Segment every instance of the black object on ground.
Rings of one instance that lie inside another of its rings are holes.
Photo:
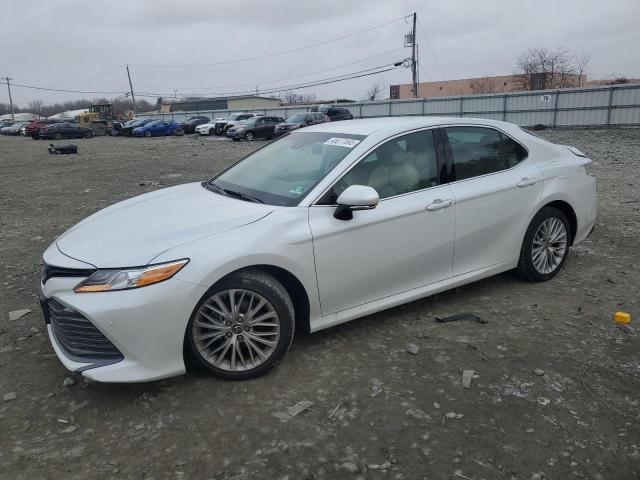
[[[71,144],[63,146],[56,146],[52,144],[48,145],[48,150],[50,154],[77,154],[78,149],[76,145]]]
[[[445,323],[464,320],[473,321],[483,324],[487,324],[488,320],[480,318],[480,317],[474,314],[468,313],[464,313],[462,314],[458,314],[445,317],[436,317],[436,320],[441,323]]]

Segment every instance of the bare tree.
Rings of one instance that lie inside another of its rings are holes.
[[[475,79],[470,83],[470,87],[474,94],[481,94],[496,93],[496,86],[493,79],[486,77],[482,78]]]
[[[516,58],[517,72],[517,80],[522,90],[539,90],[580,86],[579,66],[576,57],[572,56],[567,49],[560,47],[554,50],[550,50],[545,47],[535,47],[528,50]],[[585,56],[584,70],[590,60]]]
[[[32,113],[36,114],[40,117],[44,105],[43,101],[39,100],[33,100],[29,102],[28,106],[28,110]]]
[[[578,80],[578,86],[583,86],[583,75],[586,79],[587,74],[589,65],[591,61],[591,55],[583,51],[580,55],[575,56],[576,73],[579,75]]]
[[[291,91],[286,91],[282,97],[283,102],[293,104],[306,104],[315,102],[316,98],[316,94],[301,94]]]
[[[367,91],[366,96],[367,100],[372,101],[374,101],[379,100],[383,90],[383,86],[380,81],[375,81]]]

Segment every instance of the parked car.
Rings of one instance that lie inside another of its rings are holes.
[[[241,113],[237,114],[232,114],[227,118],[216,121],[214,125],[214,133],[217,135],[221,135],[226,134],[226,130],[236,125],[242,121],[258,116],[262,116],[262,114],[252,113]],[[210,127],[206,129],[206,134],[210,134]],[[198,130],[198,133],[205,130],[203,127],[202,130]]]
[[[227,129],[226,136],[236,141],[243,139],[251,141],[257,138],[265,138],[270,139],[275,136],[275,127],[284,120],[280,117],[260,116],[245,120],[238,124]]]
[[[327,114],[331,120],[329,121],[349,120],[353,119],[353,115],[351,113],[347,108],[342,107],[328,106],[324,105],[322,106],[315,106],[311,108],[311,111],[314,111]]]
[[[22,136],[26,136],[27,134],[26,132],[27,124],[24,124],[20,130],[19,134]]]
[[[284,122],[277,125],[275,131],[275,135],[278,136],[283,134],[289,131],[320,123],[329,122],[330,120],[326,114],[318,112],[312,112],[308,113],[303,113],[295,114],[287,118]]]
[[[55,140],[66,138],[91,138],[95,135],[93,129],[81,127],[80,124],[63,122],[44,126],[39,132],[39,138],[42,139],[57,139]]]
[[[155,120],[148,118],[143,119],[133,119],[126,122],[123,126],[121,130],[121,136],[131,137],[134,128],[141,127],[145,125],[154,121]]]
[[[3,128],[12,126],[12,125],[16,123],[17,122],[9,121],[3,121],[1,122],[0,123],[0,130]]]
[[[14,123],[13,125],[7,126],[0,128],[0,133],[3,135],[12,135],[16,136],[20,134],[20,130],[27,124],[25,123]]]
[[[182,123],[182,127],[185,133],[190,134],[195,132],[196,127],[203,124],[207,124],[210,122],[210,118],[205,116],[193,116],[188,119]]]
[[[596,182],[586,169],[591,160],[576,148],[552,144],[512,124],[484,119],[435,117],[395,117],[320,124],[295,131],[267,145],[207,181],[166,188],[120,202],[88,218],[58,237],[44,253],[40,289],[44,314],[53,348],[65,367],[96,381],[125,382],[156,380],[185,372],[185,356],[218,377],[244,379],[261,375],[282,360],[292,341],[294,328],[313,332],[512,269],[525,279],[537,282],[551,280],[565,265],[570,247],[585,239],[595,226],[597,207]],[[568,267],[564,277],[570,278],[573,268]]]
[[[26,127],[26,135],[30,136],[34,139],[38,139],[39,135],[40,129],[46,126],[64,122],[63,120],[57,119],[38,119],[40,120],[29,121]]]
[[[145,125],[134,128],[132,131],[133,136],[140,137],[165,136],[170,135],[181,136],[185,134],[181,124],[175,121],[169,121],[157,120],[145,124]]]
[[[115,121],[111,121],[106,124],[106,129],[105,133],[108,135],[113,136],[120,136],[122,133],[122,129],[123,127],[125,122],[117,121],[113,120]]]

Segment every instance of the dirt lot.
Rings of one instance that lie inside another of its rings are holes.
[[[149,139],[100,138],[76,141],[81,153],[76,156],[49,156],[45,142],[22,138],[0,138],[0,393],[7,401],[0,401],[0,479],[363,479],[640,479],[640,329],[619,327],[612,321],[614,310],[630,311],[638,321],[640,289],[640,129],[622,130],[542,131],[544,137],[581,148],[595,160],[593,170],[599,181],[600,216],[594,235],[573,249],[562,273],[546,284],[527,284],[505,274],[296,340],[282,365],[256,381],[229,383],[197,374],[146,384],[124,385],[86,383],[62,387],[67,374],[50,347],[35,294],[42,252],[57,235],[87,215],[114,202],[164,186],[204,179],[260,145],[190,137]],[[472,311],[490,322],[484,325],[468,322],[437,324],[433,317]],[[287,420],[280,412],[304,399],[313,402],[311,409]],[[461,386],[461,371],[474,368],[476,375],[469,390]],[[10,322],[7,312],[27,308],[32,313]],[[405,351],[410,341],[421,348],[416,356]],[[140,181],[156,181],[161,185],[140,186]]]

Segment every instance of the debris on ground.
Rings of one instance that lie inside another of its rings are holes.
[[[63,383],[63,387],[70,387],[76,384],[76,381],[74,377],[72,376],[68,376],[64,379]]]
[[[145,180],[144,181],[140,181],[139,184],[141,186],[158,186],[162,185],[161,182],[157,181]]]
[[[623,324],[627,324],[631,322],[631,316],[629,313],[623,312],[615,312],[614,319],[617,322]]]
[[[16,393],[14,392],[10,392],[3,395],[3,402],[6,402],[15,400],[17,397]]]
[[[470,389],[472,380],[475,374],[475,370],[463,370],[462,375],[462,384],[464,388],[469,389]]]
[[[540,369],[541,368],[537,368],[532,372],[537,376],[544,376],[545,373],[544,370]]]
[[[420,347],[413,343],[408,343],[406,346],[406,352],[413,355],[417,355],[419,353],[420,349]]]
[[[477,315],[469,313],[464,313],[462,314],[458,314],[445,317],[436,317],[436,320],[441,323],[446,323],[458,321],[472,321],[483,324],[487,324],[488,320],[482,318]]]
[[[21,310],[10,311],[9,314],[9,319],[10,321],[14,321],[19,319],[24,316],[32,312],[32,310],[30,309],[19,309]]]
[[[542,405],[546,405],[550,404],[550,400],[548,398],[544,397],[538,397],[537,400],[538,403]]]
[[[303,400],[291,406],[286,408],[284,412],[276,412],[274,415],[283,421],[288,421],[313,406],[313,402],[307,400]]]
[[[464,414],[461,413],[449,412],[445,414],[445,417],[449,419],[459,419],[464,417]]]

